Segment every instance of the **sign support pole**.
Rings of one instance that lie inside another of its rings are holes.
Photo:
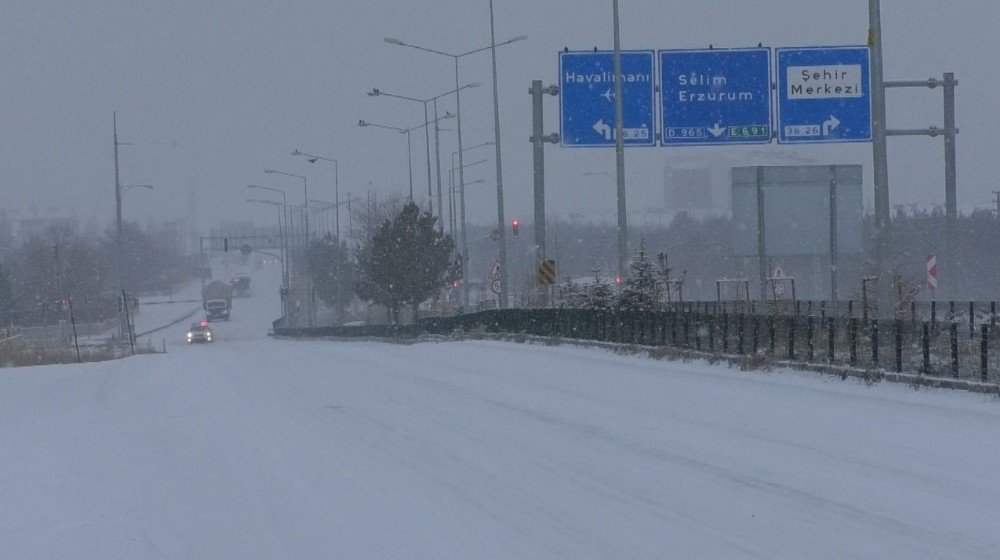
[[[943,74],[944,133],[945,179],[946,233],[946,263],[951,274],[954,279],[957,268],[955,260],[955,230],[957,219],[957,189],[955,109],[955,87],[957,83],[952,72]],[[954,289],[955,282],[945,284],[948,288],[945,293],[953,298],[957,295]]]
[[[895,307],[892,270],[890,262],[892,258],[891,243],[891,228],[887,160],[885,91],[884,80],[880,12],[880,0],[869,0],[869,46],[871,53],[871,74],[873,165],[874,171],[874,198],[877,275],[877,302],[879,306],[879,318],[890,319],[895,316]]]
[[[532,97],[532,135],[530,139],[533,146],[533,175],[534,197],[534,229],[536,252],[536,265],[540,266],[547,257],[544,185],[545,181],[544,170],[544,146],[545,142],[554,143],[559,143],[559,134],[544,136],[543,107],[543,96],[546,92],[551,95],[558,95],[558,87],[553,85],[548,88],[543,88],[541,80],[533,80],[528,92]],[[542,290],[544,296],[545,289],[543,285]]]
[[[626,200],[623,126],[623,105],[619,15],[619,0],[613,0],[614,47],[615,118],[615,136],[618,218],[618,274],[624,279],[627,272],[626,266],[628,259],[628,242]]]
[[[534,230],[536,253],[536,262],[539,266],[546,257],[546,237],[545,214],[544,179],[543,96],[542,80],[533,80],[529,92],[532,97],[532,113],[533,121],[531,141],[533,145],[533,176],[534,198]]]
[[[767,283],[767,279],[768,275],[766,257],[764,194],[763,190],[764,176],[764,167],[758,166],[756,169],[756,191],[758,232],[758,254],[759,268],[760,298],[761,302],[766,301]]]
[[[836,164],[829,167],[830,172],[829,193],[830,215],[830,226],[829,230],[830,240],[829,242],[830,252],[831,301],[835,306],[838,300],[837,281],[837,249],[837,185],[838,181]]]
[[[933,126],[923,129],[887,129],[887,136],[924,136],[935,137],[940,135],[944,136],[945,184],[945,200],[946,218],[943,256],[946,267],[952,257],[954,246],[954,231],[957,220],[956,136],[959,131],[955,124],[955,88],[958,84],[953,72],[944,73],[943,79],[886,81],[884,88],[924,87],[932,89],[941,86],[944,93],[944,129]],[[947,289],[945,294],[938,294],[947,298]]]

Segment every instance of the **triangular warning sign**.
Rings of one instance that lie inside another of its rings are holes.
[[[494,264],[490,272],[487,277],[490,281],[501,280],[501,272],[500,263],[498,259]]]

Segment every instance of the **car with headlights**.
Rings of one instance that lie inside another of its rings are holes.
[[[192,324],[187,333],[186,338],[188,343],[209,343],[213,342],[213,334],[209,326],[208,321],[203,320]]]

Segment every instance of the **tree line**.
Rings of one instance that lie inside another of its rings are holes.
[[[54,224],[43,231],[6,248],[0,256],[0,324],[4,327],[52,324],[66,318],[71,300],[76,320],[86,322],[107,319],[115,316],[120,295],[116,272],[118,251],[115,230],[111,229],[96,238],[82,235],[74,225]],[[180,244],[182,234],[174,224],[150,226],[144,229],[133,223],[124,223],[123,228],[122,261],[123,282],[132,295],[173,289],[193,274],[195,261],[184,254]]]

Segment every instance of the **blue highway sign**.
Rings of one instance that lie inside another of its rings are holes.
[[[611,51],[560,52],[560,121],[561,145],[575,147],[615,146],[615,100],[614,57]],[[655,146],[654,91],[654,51],[622,51],[623,141],[626,146]]]
[[[661,119],[661,141],[663,145],[692,145],[746,143],[768,143],[771,139],[771,69],[769,48],[749,48],[745,49],[670,50],[659,51],[662,96]]]
[[[864,142],[872,140],[872,121],[869,48],[863,46],[854,47],[806,48],[781,48],[776,50],[778,102],[778,136],[781,143]]]

